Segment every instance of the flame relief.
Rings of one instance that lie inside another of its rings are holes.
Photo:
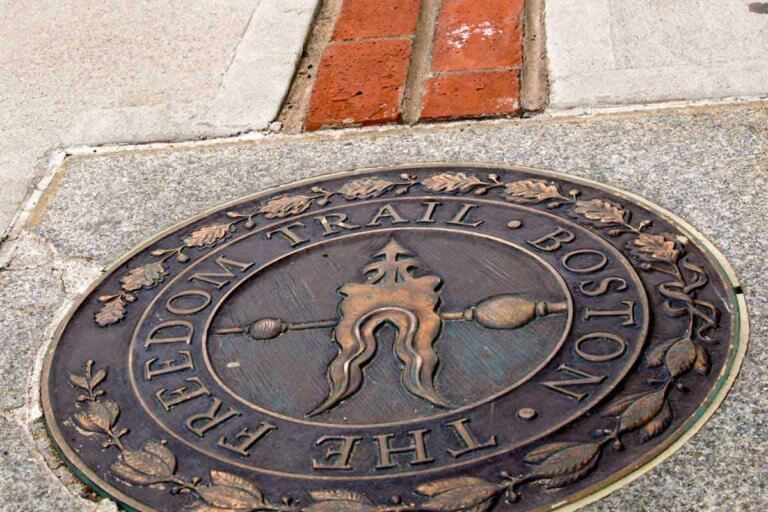
[[[373,357],[377,349],[376,331],[384,325],[389,324],[397,330],[393,352],[403,364],[402,383],[409,392],[440,407],[450,407],[436,390],[434,380],[439,361],[434,345],[438,339],[442,328],[442,320],[437,310],[440,298],[437,291],[441,284],[440,277],[430,275],[415,277],[412,272],[422,267],[420,262],[393,238],[382,250],[373,256],[373,261],[362,270],[369,279],[364,283],[347,283],[338,290],[342,297],[339,306],[340,319],[333,332],[333,340],[339,347],[339,353],[328,367],[327,375],[330,391],[328,396],[310,415],[324,412],[359,390],[363,382],[363,368]]]

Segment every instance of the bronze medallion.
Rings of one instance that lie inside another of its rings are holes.
[[[581,506],[648,470],[698,430],[722,400],[736,373],[746,345],[746,307],[732,272],[716,250],[687,224],[641,198],[591,182],[535,169],[456,164],[404,166],[331,175],[254,195],[191,219],[149,241],[119,261],[88,292],[60,328],[45,364],[42,391],[46,420],[58,448],[80,476],[127,507],[140,510],[307,512],[467,512],[548,510]]]

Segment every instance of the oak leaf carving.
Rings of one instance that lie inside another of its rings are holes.
[[[232,227],[230,224],[222,223],[205,226],[194,231],[188,237],[183,240],[185,246],[190,248],[197,247],[211,247],[223,239],[231,235]]]
[[[95,316],[95,320],[98,325],[104,327],[118,322],[125,317],[126,305],[122,297],[118,296],[106,302],[96,314]]]
[[[467,173],[457,172],[459,173],[442,173],[431,176],[423,180],[421,184],[427,189],[436,192],[454,192],[458,191],[464,193],[471,191],[474,187],[478,187],[485,184],[483,181],[475,176],[465,174]]]
[[[301,213],[307,210],[311,205],[313,200],[313,196],[303,195],[296,195],[292,196],[285,196],[273,199],[261,206],[258,211],[263,214],[268,218],[280,218]]]
[[[368,199],[376,197],[384,193],[397,183],[385,179],[373,177],[367,177],[348,181],[336,191],[348,200],[363,199]]]
[[[506,184],[504,194],[509,199],[515,201],[534,201],[543,202],[555,199],[565,199],[561,194],[559,188],[555,185],[542,180],[522,180]]]
[[[155,286],[164,280],[167,275],[167,271],[162,263],[158,261],[137,267],[130,270],[127,275],[123,276],[120,280],[122,289],[129,292],[141,289],[148,289]]]
[[[621,206],[601,199],[593,199],[591,200],[583,200],[577,201],[573,213],[576,215],[580,215],[589,220],[593,221],[597,224],[606,226],[608,225],[625,224],[627,213]]]
[[[636,258],[642,261],[647,262],[659,261],[674,264],[679,260],[681,253],[676,247],[675,242],[662,235],[655,235],[647,233],[642,233],[635,238],[629,243],[628,248],[629,252]]]
[[[310,491],[310,495],[315,501],[338,500],[354,501],[372,504],[366,496],[358,492],[347,490],[332,489],[330,490],[322,490]]]

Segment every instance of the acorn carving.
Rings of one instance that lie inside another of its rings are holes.
[[[534,301],[518,295],[510,294],[489,297],[462,311],[452,312],[441,312],[440,316],[443,320],[452,321],[473,321],[483,327],[491,329],[514,329],[522,327],[540,317],[566,312],[568,307],[566,302],[558,302]],[[245,334],[254,341],[265,342],[275,338],[290,330],[304,330],[333,327],[338,323],[338,319],[334,319],[296,323],[291,323],[279,318],[262,318],[248,325],[218,329],[215,333],[220,335],[233,334]]]
[[[279,318],[263,318],[244,326],[240,326],[221,328],[215,331],[216,335],[243,334],[255,341],[265,342],[277,337],[290,330],[296,331],[330,327],[336,326],[338,319],[296,323],[291,323]]]
[[[253,339],[257,341],[266,341],[274,338],[286,332],[288,328],[288,324],[284,320],[277,318],[263,318],[253,323],[248,326],[246,334]]]
[[[475,322],[484,327],[492,329],[514,329],[522,327],[537,318],[556,313],[561,313],[567,311],[567,304],[563,302],[550,303],[543,301],[534,301],[518,295],[497,295],[485,299],[462,312],[462,319]]]

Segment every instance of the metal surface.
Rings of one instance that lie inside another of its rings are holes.
[[[699,429],[726,394],[745,351],[747,327],[743,300],[732,273],[713,247],[689,226],[639,198],[597,184],[536,170],[458,164],[413,166],[361,171],[294,184],[246,198],[195,218],[151,240],[118,262],[84,297],[62,325],[46,362],[41,390],[48,427],[64,457],[90,483],[128,507],[141,510],[365,511],[369,512],[545,510],[576,507],[600,496],[657,463]]]

